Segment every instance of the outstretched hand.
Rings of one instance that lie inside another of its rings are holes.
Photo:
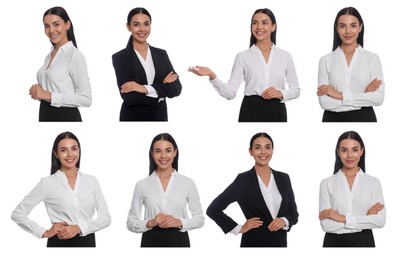
[[[199,76],[209,76],[210,78],[210,80],[212,80],[216,78],[216,75],[210,68],[202,66],[195,66],[193,67],[189,67],[188,70],[189,71]]]

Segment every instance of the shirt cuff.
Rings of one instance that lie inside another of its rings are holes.
[[[289,222],[285,217],[281,217],[281,219],[283,219],[285,223],[285,225],[282,229],[287,231],[288,229],[289,231]]]
[[[44,238],[43,237],[43,235],[46,231],[47,230],[41,227],[37,227],[33,232],[33,235],[40,239]]]
[[[87,224],[82,222],[80,223],[75,224],[78,225],[79,229],[80,227],[80,232],[81,236],[85,236],[88,235],[89,229]]]
[[[147,92],[146,96],[154,98],[158,98],[158,96],[157,92],[152,86],[148,85],[145,85],[143,86],[147,89],[148,93]]]
[[[353,104],[352,99],[353,101],[352,97],[352,93],[349,91],[344,91],[343,94],[343,98],[342,102],[343,104],[352,106],[352,102]]]
[[[242,227],[242,225],[237,225],[236,227],[229,232],[230,233],[236,236],[239,234]]]
[[[352,229],[355,228],[356,222],[356,217],[351,215],[346,215],[346,220],[345,227],[348,228]]]
[[[51,93],[51,106],[57,107],[61,107],[61,95],[60,93],[52,92]]]

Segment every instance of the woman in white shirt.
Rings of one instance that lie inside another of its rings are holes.
[[[200,66],[190,67],[188,70],[200,76],[209,76],[210,82],[218,92],[222,96],[229,100],[235,98],[238,88],[244,79],[245,83],[244,98],[240,110],[238,122],[287,122],[287,114],[285,102],[300,96],[300,90],[298,80],[292,57],[289,53],[281,49],[276,46],[276,37],[277,25],[275,17],[271,10],[266,8],[256,10],[253,15],[251,21],[251,32],[250,47],[248,50],[241,52],[236,56],[231,75],[227,83],[222,82],[212,70],[206,67]]]
[[[31,98],[40,101],[39,121],[82,121],[78,107],[89,107],[92,101],[91,88],[85,59],[82,53],[78,50],[73,30],[73,25],[66,11],[61,7],[52,7],[44,13],[43,19],[45,31],[53,46],[50,52],[45,59],[44,64],[39,70],[37,74],[38,84],[33,84],[29,91]]]
[[[336,158],[334,170],[334,175],[323,180],[320,186],[319,209],[319,217],[322,229],[326,232],[323,245],[325,247],[375,247],[374,236],[373,238],[372,228],[380,228],[385,225],[386,217],[386,210],[384,206],[384,200],[381,185],[378,179],[365,173],[365,146],[359,134],[353,131],[349,131],[342,134],[339,138],[336,147]]]
[[[54,142],[52,154],[51,176],[42,179],[35,187],[20,203],[12,213],[12,218],[20,227],[38,238],[48,238],[47,243],[47,247],[95,247],[95,237],[94,233],[110,225],[111,219],[107,206],[106,201],[102,193],[99,183],[95,177],[83,173],[79,170],[80,162],[80,144],[76,136],[70,132],[65,132],[58,135]],[[52,225],[49,229],[42,227],[37,223],[29,218],[28,216],[35,206],[40,202],[44,202],[49,217]],[[96,219],[93,218],[96,212]]]
[[[384,85],[382,68],[379,57],[375,54],[365,50],[363,46],[364,24],[361,16],[355,8],[351,7],[347,7],[339,11],[334,22],[334,31],[333,52],[322,57],[319,62],[318,83],[318,88],[317,93],[321,107],[325,110],[323,116],[323,122],[378,122],[372,106],[378,106],[382,104],[384,99]]]
[[[141,247],[190,247],[188,231],[193,229],[202,227],[204,223],[204,219],[198,191],[193,180],[178,173],[178,163],[179,153],[177,145],[175,141],[171,135],[167,133],[162,133],[153,138],[149,151],[150,169],[148,177],[136,183],[130,210],[128,214],[127,227],[130,231],[137,233],[142,233]],[[142,207],[144,206],[145,210],[143,219],[141,219]],[[191,216],[188,215],[187,204]]]

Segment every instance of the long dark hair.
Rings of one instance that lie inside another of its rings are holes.
[[[275,31],[271,33],[271,42],[272,40],[273,44],[276,44],[276,36],[277,28],[276,19],[273,12],[269,9],[267,8],[263,8],[265,9],[257,9],[254,13],[251,19],[251,23],[250,28],[251,32],[250,43],[250,47],[257,42],[257,40],[255,36],[253,35],[252,30],[253,18],[255,14],[260,13],[266,14],[270,19],[273,25],[276,25]]]
[[[358,165],[365,173],[365,158],[366,150],[363,141],[361,137],[357,132],[353,131],[347,131],[340,136],[337,142],[336,148],[335,151],[336,161],[335,159],[334,174],[336,174],[343,166],[343,164],[338,153],[338,149],[339,151],[341,141],[345,140],[346,139],[351,139],[356,141],[360,143],[361,149],[363,149],[363,153],[358,164]]]
[[[54,142],[51,154],[51,171],[50,175],[54,174],[55,173],[61,168],[61,164],[60,160],[56,157],[56,152],[60,141],[64,139],[69,138],[74,140],[77,142],[79,150],[79,159],[76,164],[77,169],[78,168],[80,167],[81,155],[81,148],[80,143],[77,137],[72,133],[67,131],[67,132],[60,133],[56,138]]]
[[[335,19],[334,24],[334,34],[333,47],[332,51],[333,51],[339,46],[343,43],[342,42],[337,31],[337,29],[339,17],[346,14],[351,15],[357,18],[359,22],[362,27],[362,29],[357,39],[357,43],[361,46],[363,47],[364,25],[362,18],[360,14],[356,8],[352,7],[346,7],[339,11]]]
[[[179,151],[176,143],[174,139],[170,134],[166,133],[163,133],[159,134],[153,138],[149,151],[149,175],[151,175],[157,168],[157,166],[152,155],[154,146],[154,143],[160,140],[162,140],[170,142],[173,146],[174,150],[177,150],[177,152],[172,164],[172,167],[176,170],[178,171],[178,165]]]
[[[256,134],[251,138],[250,143],[250,149],[252,149],[253,143],[256,139],[260,137],[264,137],[270,140],[272,144],[272,148],[274,148],[274,144],[272,139],[268,134],[264,132],[261,132]]]
[[[67,29],[67,34],[68,40],[73,42],[74,45],[77,49],[77,45],[74,33],[73,25],[65,9],[61,7],[57,6],[49,9],[44,13],[43,18],[48,15],[56,15],[62,18],[62,19],[66,24],[69,20],[70,22],[70,27],[68,31]],[[55,44],[51,42],[52,45],[56,45]]]
[[[150,14],[145,8],[141,7],[137,7],[133,9],[132,9],[129,13],[127,17],[127,24],[130,25],[131,20],[134,15],[139,14],[144,14],[148,16],[150,20],[151,23],[152,21],[152,19]],[[128,42],[127,47],[129,46],[133,46],[133,35],[131,35]]]

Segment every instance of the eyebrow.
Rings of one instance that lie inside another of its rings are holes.
[[[58,147],[58,149],[67,149],[67,147]],[[74,145],[70,148],[76,148],[77,147],[78,149],[78,145]]]
[[[269,22],[271,20],[267,19],[263,19],[265,20],[260,20],[261,21],[265,21]],[[259,22],[259,20],[254,19],[253,18],[253,22]]]
[[[340,149],[344,148],[342,149],[349,149],[347,147],[341,146]],[[355,146],[350,149],[358,148],[362,148],[359,146]]]

